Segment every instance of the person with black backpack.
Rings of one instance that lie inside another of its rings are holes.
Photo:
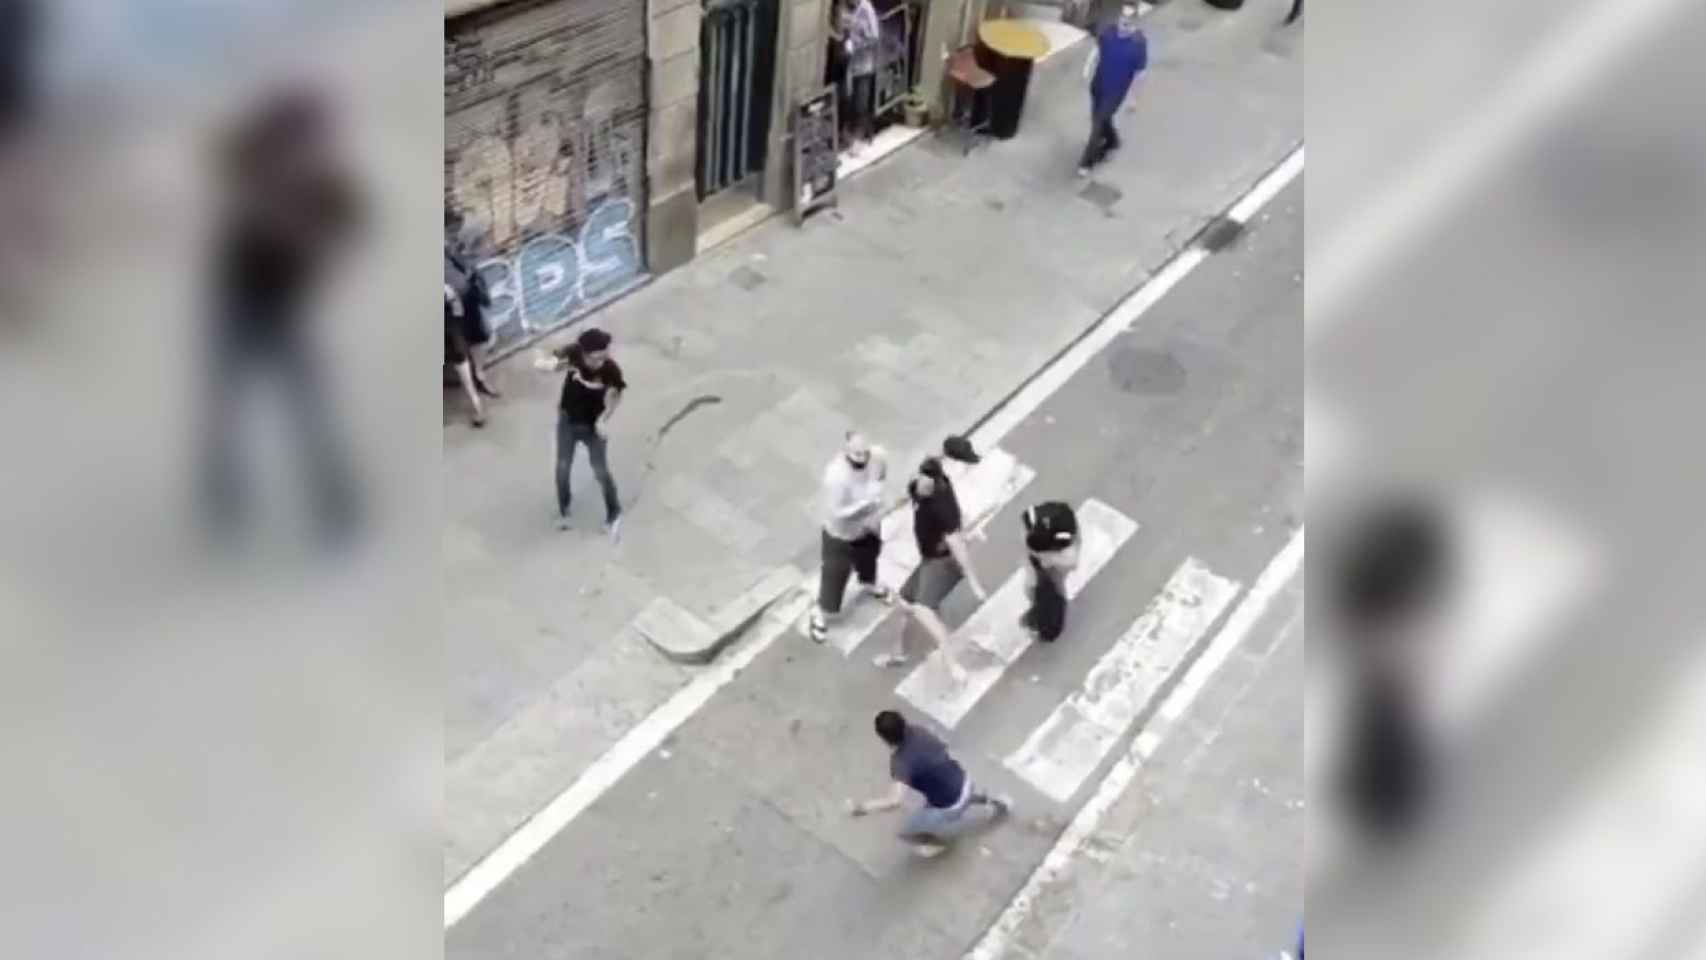
[[[1077,566],[1079,555],[1079,532],[1075,512],[1065,502],[1049,501],[1033,506],[1022,515],[1027,553],[1027,585],[1030,604],[1020,623],[1037,640],[1052,642],[1063,633],[1067,618],[1066,575]]]

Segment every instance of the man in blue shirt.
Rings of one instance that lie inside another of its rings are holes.
[[[895,785],[885,797],[849,804],[853,816],[899,808],[909,790],[921,794],[925,802],[907,820],[898,835],[921,856],[930,857],[941,853],[952,839],[1010,812],[1010,799],[988,795],[975,787],[959,763],[950,756],[945,745],[928,730],[909,724],[899,712],[885,710],[876,715],[874,723],[876,733],[891,749],[890,773]]]
[[[1114,117],[1129,94],[1136,78],[1147,67],[1147,41],[1137,22],[1138,12],[1135,6],[1125,5],[1116,24],[1105,28],[1098,34],[1085,68],[1085,78],[1089,85],[1092,125],[1089,139],[1081,156],[1078,172],[1081,177],[1088,177],[1092,168],[1122,144],[1113,123]]]

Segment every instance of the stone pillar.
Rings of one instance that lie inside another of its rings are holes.
[[[777,73],[770,136],[767,152],[763,194],[765,201],[779,210],[788,210],[793,208],[793,146],[791,135],[793,106],[822,88],[824,74],[828,20],[831,0],[779,0]]]
[[[662,274],[694,258],[699,228],[695,176],[699,72],[700,0],[647,0],[649,96],[646,169],[648,185],[646,228],[647,261],[652,274]]]

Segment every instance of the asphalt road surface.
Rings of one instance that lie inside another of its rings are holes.
[[[964,687],[944,686],[931,659],[885,671],[871,662],[899,628],[899,617],[869,608],[828,645],[813,645],[796,628],[797,602],[754,628],[777,635],[761,654],[446,931],[446,955],[453,958],[942,960],[966,955],[1005,917],[1013,931],[983,945],[996,955],[1062,960],[1114,956],[1218,957],[1276,955],[1291,939],[1302,902],[1302,573],[1286,576],[1172,719],[1167,706],[1300,528],[1303,490],[1303,182],[1301,177],[1271,200],[1235,244],[1200,265],[1012,431],[961,491],[991,508],[973,559],[994,596],[983,614],[963,588],[944,608],[974,675]],[[886,790],[887,752],[870,731],[873,713],[892,706],[941,733],[975,780],[1016,799],[1015,815],[932,860],[918,860],[893,836],[903,813],[850,818],[845,802]],[[1026,646],[1006,614],[1016,594],[1001,587],[1021,568],[1020,510],[1044,498],[1080,504],[1087,562],[1066,635],[1055,645]],[[1009,908],[1110,770],[1146,730],[1145,758],[1084,845],[1030,904]]]

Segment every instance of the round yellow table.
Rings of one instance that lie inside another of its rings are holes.
[[[978,28],[977,64],[996,78],[989,91],[988,106],[988,132],[993,138],[1005,140],[1016,135],[1033,65],[1050,51],[1050,45],[1046,37],[1034,26],[1019,20],[999,19],[984,22]]]
[[[1023,21],[1007,19],[985,21],[979,28],[978,37],[983,45],[1003,57],[1033,61],[1039,60],[1049,52],[1050,44],[1042,32],[1035,27]]]

